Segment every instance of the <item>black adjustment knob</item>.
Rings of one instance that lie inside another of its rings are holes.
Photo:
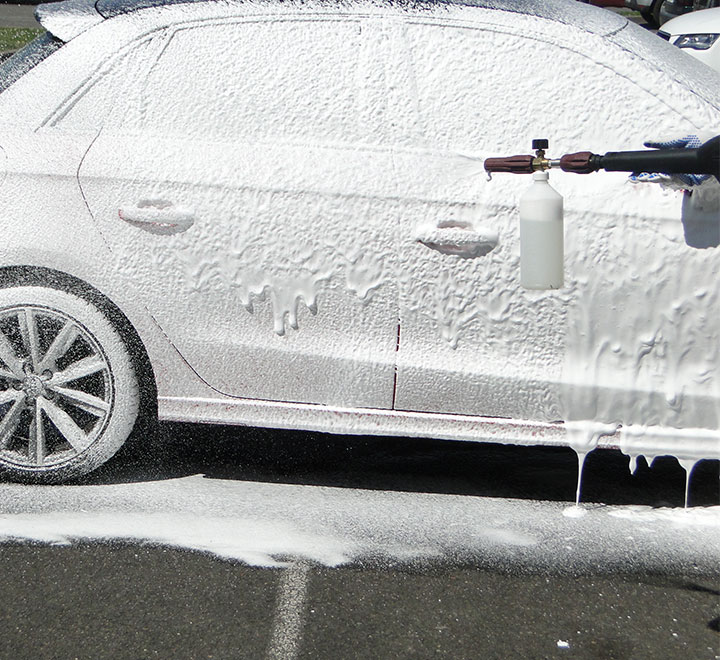
[[[545,150],[549,147],[549,143],[548,139],[534,139],[532,142],[532,150]]]

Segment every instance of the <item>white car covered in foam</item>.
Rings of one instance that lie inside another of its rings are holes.
[[[497,175],[491,182],[468,167],[469,159],[527,151],[532,138],[550,138],[550,153],[638,149],[645,138],[720,127],[720,81],[676,49],[617,15],[568,0],[472,0],[452,2],[172,2],[161,6],[153,0],[69,0],[37,9],[47,33],[2,66],[0,92],[0,464],[9,477],[50,482],[86,473],[112,457],[142,418],[526,444],[571,445],[582,456],[597,446],[619,447],[632,457],[671,454],[686,462],[720,457],[720,259],[717,205],[709,197],[626,183],[625,174],[553,175],[566,207],[566,286],[558,291],[529,291],[520,287],[517,202],[529,178]]]

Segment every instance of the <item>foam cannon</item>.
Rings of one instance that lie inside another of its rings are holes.
[[[502,158],[485,159],[484,166],[488,173],[532,174],[534,183],[520,198],[521,280],[522,287],[533,289],[558,289],[563,287],[564,236],[563,225],[563,198],[549,183],[548,169],[556,169],[577,174],[590,174],[602,170],[610,172],[658,172],[666,174],[697,174],[714,175],[720,182],[720,135],[709,140],[698,148],[664,149],[607,153],[601,156],[587,151],[563,155],[560,159],[547,158],[548,140],[533,140],[532,145],[535,155],[519,155]]]

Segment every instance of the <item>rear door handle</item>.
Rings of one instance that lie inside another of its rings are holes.
[[[416,236],[416,241],[421,243],[427,247],[443,254],[453,255],[465,258],[474,258],[486,255],[498,245],[498,236],[497,232],[488,228],[480,228],[448,227],[444,228],[420,229]]]
[[[137,205],[130,207],[123,207],[119,209],[118,216],[127,223],[140,228],[154,234],[163,235],[172,235],[186,231],[194,224],[196,217],[192,210],[181,207],[177,207],[170,202],[163,200],[142,200]]]

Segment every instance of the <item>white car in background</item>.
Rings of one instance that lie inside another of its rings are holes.
[[[49,32],[0,67],[0,361],[0,466],[10,478],[50,482],[85,474],[112,457],[144,414],[158,419],[528,444],[570,445],[582,456],[597,446],[619,447],[632,457],[673,454],[685,463],[720,457],[720,259],[717,206],[651,185],[631,186],[623,173],[553,178],[566,200],[566,287],[557,291],[528,291],[520,287],[517,200],[530,183],[528,177],[468,175],[468,153],[479,159],[527,150],[533,138],[550,138],[550,154],[636,149],[645,138],[720,127],[720,77],[619,15],[569,0],[482,0],[435,3],[201,1],[160,5],[154,0],[72,0],[38,7],[38,18]]]
[[[685,14],[669,21],[658,31],[658,35],[714,69],[720,72],[720,7]]]

